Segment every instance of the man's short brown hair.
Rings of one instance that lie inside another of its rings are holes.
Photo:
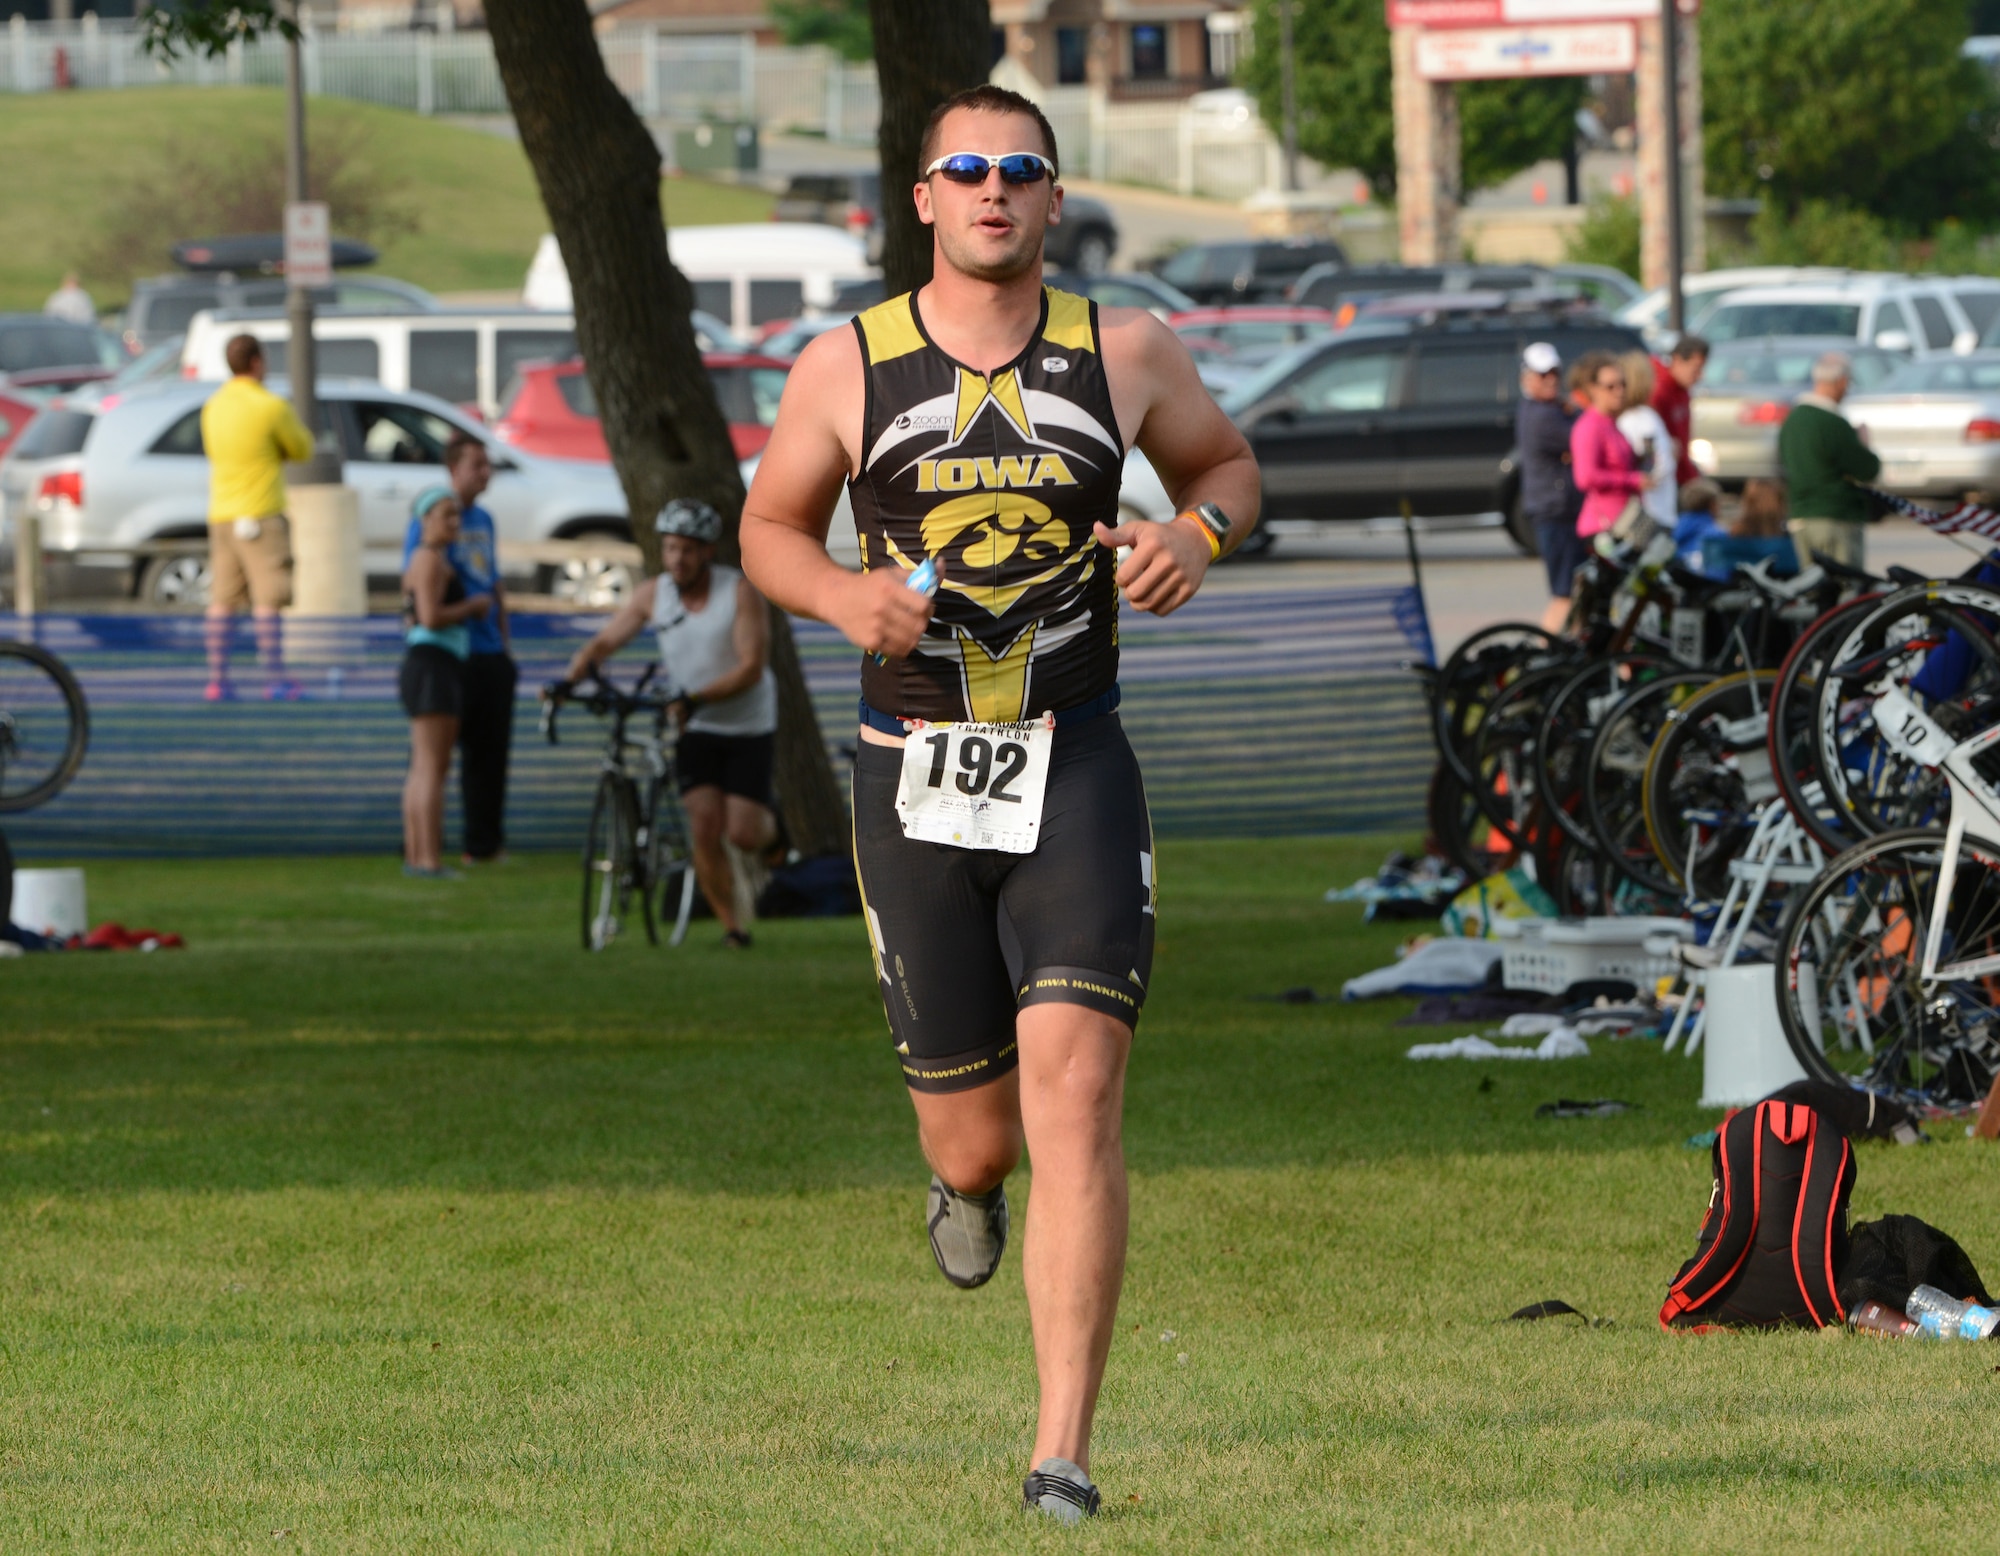
[[[225,359],[231,374],[239,376],[248,374],[264,356],[264,349],[260,341],[253,334],[241,333],[231,338],[225,346]]]
[[[1671,351],[1671,360],[1688,360],[1708,357],[1711,353],[1710,343],[1703,337],[1691,333],[1682,335]]]
[[[943,119],[954,110],[967,109],[985,112],[1018,114],[1031,117],[1037,125],[1044,141],[1046,155],[1059,176],[1059,156],[1053,128],[1043,112],[1033,101],[1013,91],[991,84],[982,84],[955,94],[933,109],[926,122],[920,143],[917,177],[923,179],[929,166],[940,154],[938,143]]]
[[[468,450],[487,447],[483,440],[462,430],[454,430],[445,442],[443,450],[443,460],[447,469],[455,469],[460,459]]]

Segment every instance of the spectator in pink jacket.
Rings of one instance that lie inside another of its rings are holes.
[[[1589,405],[1571,429],[1572,475],[1584,498],[1576,529],[1585,539],[1612,528],[1629,503],[1645,488],[1646,475],[1637,468],[1633,451],[1617,427],[1616,418],[1625,404],[1626,376],[1616,356],[1608,352],[1591,352],[1578,364],[1585,377]]]

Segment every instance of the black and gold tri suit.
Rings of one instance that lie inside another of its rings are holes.
[[[1116,524],[1124,452],[1100,350],[1095,303],[1045,288],[1041,320],[1020,356],[988,375],[958,364],[930,339],[913,296],[895,297],[856,318],[867,378],[861,468],[849,487],[865,567],[911,570],[930,557],[941,571],[933,621],[914,654],[879,665],[863,657],[863,700],[877,718],[1008,722],[1070,712],[1055,733],[1038,847],[1030,855],[966,849],[904,837],[895,807],[902,752],[869,741],[858,744],[853,793],[856,857],[876,969],[905,1081],[916,1091],[955,1091],[994,1081],[1016,1067],[1015,1016],[1022,1006],[1050,1001],[1083,1005],[1135,1026],[1147,987],[1154,939],[1153,845],[1139,769],[1115,712],[1118,598],[1114,554],[1095,540],[1094,523]]]
[[[1085,704],[1110,692],[1117,675],[1117,598],[1113,555],[1094,540],[1093,523],[1116,524],[1124,454],[1098,342],[1096,304],[1071,294],[1045,288],[1041,323],[1016,361],[987,375],[955,362],[931,341],[910,295],[896,297],[857,316],[867,383],[861,470],[849,486],[864,568],[895,566],[907,572],[930,557],[941,572],[933,622],[914,655],[882,665],[864,658],[862,693],[872,707],[895,717],[1011,722]]]

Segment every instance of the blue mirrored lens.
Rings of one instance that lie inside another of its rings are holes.
[[[999,159],[999,165],[1003,180],[1015,184],[1030,184],[1038,181],[1044,176],[1045,166],[1039,158],[1024,154],[1010,154]]]

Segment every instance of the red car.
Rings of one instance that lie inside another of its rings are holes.
[[[16,391],[0,388],[0,457],[4,457],[42,406],[44,401]]]
[[[581,361],[527,363],[519,369],[493,428],[502,441],[528,452],[553,457],[601,461],[610,459],[593,390]],[[705,354],[703,359],[731,432],[736,457],[741,460],[760,452],[769,438],[788,371],[786,362],[751,354]]]

